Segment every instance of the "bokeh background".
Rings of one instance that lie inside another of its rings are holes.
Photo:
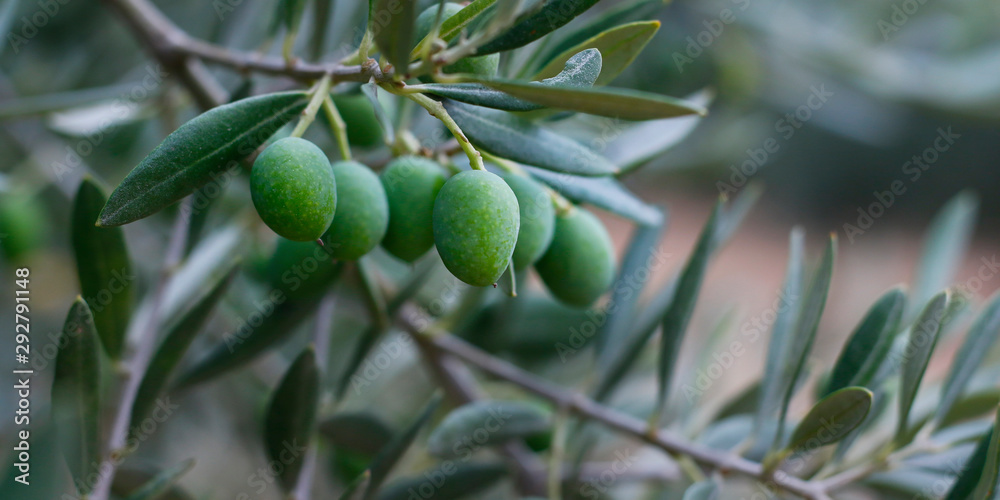
[[[683,263],[716,196],[764,188],[758,205],[710,271],[691,330],[706,333],[724,324],[734,336],[742,324],[768,309],[781,284],[790,228],[803,225],[814,251],[830,231],[839,234],[840,249],[830,302],[817,340],[816,363],[828,363],[867,305],[893,284],[911,281],[923,234],[934,213],[961,191],[979,202],[972,244],[956,279],[971,286],[984,264],[996,258],[1000,213],[1000,43],[1000,3],[988,0],[829,0],[809,2],[778,0],[674,0],[668,4],[650,2],[649,15],[662,21],[662,28],[634,65],[614,85],[712,101],[706,119],[678,121],[676,127],[648,130],[649,135],[686,134],[684,141],[656,155],[625,182],[646,200],[666,208],[672,222],[661,247],[670,258],[652,280],[662,284]],[[88,174],[111,188],[170,131],[196,112],[184,89],[163,74],[125,27],[97,0],[58,1],[55,13],[43,9],[42,2],[3,0],[0,8],[0,162],[0,269],[5,277],[22,264],[32,269],[33,326],[40,332],[57,332],[66,308],[78,292],[68,226],[72,196],[82,177]],[[260,46],[274,0],[156,1],[165,14],[194,36],[249,50]],[[239,436],[253,432],[253,416],[223,416],[198,410],[200,402],[227,401],[226,390],[259,391],[275,374],[265,371],[257,385],[227,381],[205,394],[189,396],[185,419],[200,425],[166,434],[187,443],[222,435],[214,458],[235,469],[252,469],[253,452]],[[310,32],[313,18],[328,18],[330,28],[320,42],[301,42],[298,52],[313,59],[336,60],[358,39],[367,2],[335,1],[325,14],[310,7],[303,30]],[[155,283],[172,214],[171,210],[125,228],[141,291]],[[559,126],[587,137],[603,134],[606,155],[625,155],[640,143],[618,141],[625,125],[575,116]],[[232,184],[205,224],[207,240],[249,204],[245,180]],[[264,92],[288,87],[289,80],[244,77],[224,69],[212,69],[226,90]],[[736,367],[742,375],[713,390],[728,394],[747,384],[761,368],[762,356],[743,356]],[[616,216],[601,213],[621,250],[627,242],[632,225]],[[996,269],[977,284],[973,300],[980,303],[1000,285]],[[267,254],[274,238],[262,230],[240,252]],[[157,439],[145,454],[176,454],[176,444]],[[384,163],[386,153],[359,147],[359,157],[373,164]],[[604,0],[576,24],[614,8],[619,2]],[[0,299],[11,304],[13,278],[0,280]],[[199,471],[188,480],[203,486],[221,478]],[[11,340],[6,333],[0,341],[5,368]],[[12,403],[6,392],[0,398],[0,413],[9,414]],[[887,203],[878,201],[894,185],[904,187]],[[0,308],[1,324],[11,325],[11,307]],[[333,145],[319,133],[314,139],[330,151]],[[509,74],[516,73],[517,59],[503,63]],[[353,118],[363,122],[363,108]]]

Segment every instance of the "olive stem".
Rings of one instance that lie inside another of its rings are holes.
[[[335,104],[328,93],[324,97],[322,107],[341,154],[341,158],[346,161],[350,161],[352,157],[350,146],[348,141],[346,125]]]
[[[461,147],[468,157],[472,168],[476,170],[485,170],[480,152],[473,146],[459,126],[448,113],[440,102],[419,93],[414,93],[402,90],[390,84],[382,84],[381,86],[391,93],[404,96],[412,100],[427,110],[430,115],[442,121],[455,137]]]
[[[291,137],[301,137],[312,123],[315,119],[316,114],[322,105],[325,99],[328,99],[329,91],[331,84],[331,75],[325,75],[318,83],[316,87],[313,89],[310,101],[303,111],[299,121],[291,134]]]

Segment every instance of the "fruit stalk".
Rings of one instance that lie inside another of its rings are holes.
[[[381,87],[394,94],[404,96],[412,100],[428,111],[429,114],[442,121],[449,130],[455,137],[463,151],[465,152],[469,159],[471,167],[476,170],[485,170],[480,152],[473,146],[461,129],[444,108],[440,102],[430,98],[423,94],[407,91],[396,87],[391,84],[382,84]]]
[[[321,78],[312,91],[310,102],[302,112],[302,116],[291,134],[291,137],[301,137],[312,123],[315,119],[316,114],[325,101],[329,99],[329,94],[332,78],[330,74],[326,74]]]
[[[352,157],[348,140],[346,125],[335,104],[329,94],[325,94],[322,106],[324,113],[328,120],[331,131],[337,144],[343,160],[348,161],[352,160]]]

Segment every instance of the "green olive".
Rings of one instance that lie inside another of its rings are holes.
[[[382,144],[383,140],[382,129],[376,118],[372,104],[365,95],[357,93],[355,94],[338,94],[333,96],[333,101],[346,125],[348,141],[351,145],[365,148],[372,147]]]
[[[466,57],[442,69],[444,73],[468,73],[486,76],[494,76],[497,72],[499,64],[499,52],[483,56]],[[436,4],[422,11],[415,21],[415,28],[418,41],[426,37],[430,32],[437,17],[438,5]],[[456,3],[446,2],[441,16],[442,22],[460,11],[463,7]],[[421,81],[428,82],[432,80],[428,75],[420,76]]]
[[[316,241],[304,242],[293,241],[280,237],[274,251],[267,263],[266,268],[267,281],[273,289],[282,291],[289,297],[295,299],[314,297],[324,292],[337,274],[336,265],[332,257]]]
[[[13,261],[17,261],[34,252],[42,243],[48,228],[48,224],[45,218],[45,209],[34,196],[23,193],[13,192],[0,193],[0,249],[5,257]]]
[[[330,163],[325,154],[311,142],[300,138],[288,137],[275,142],[261,153],[255,161],[251,172],[250,185],[253,203],[262,220],[277,234],[294,241],[309,241],[318,239],[330,225],[334,217],[337,201],[336,183]]]
[[[402,156],[391,161],[381,175],[381,180],[386,193],[389,209],[389,223],[382,245],[389,253],[406,262],[413,262],[433,247],[434,241],[432,222],[435,197],[446,181],[442,168],[435,162],[426,158],[414,156]]]
[[[356,260],[370,251],[381,242],[387,230],[389,215],[389,209],[385,191],[377,175],[366,166],[352,161],[340,161],[332,165],[334,175],[336,179],[337,201],[336,215],[328,230],[321,237],[334,258],[342,260]]]
[[[459,173],[450,178],[440,191],[435,202],[433,216],[434,241],[442,260],[451,273],[464,282],[476,286],[486,286],[495,283],[508,265],[517,241],[519,225],[519,212],[518,201],[512,190],[498,175],[482,170],[473,170]]]
[[[555,211],[551,196],[545,188],[537,182],[527,177],[508,174],[504,174],[503,178],[517,198],[520,215],[520,227],[517,238],[517,242],[513,255],[515,269],[524,269],[533,264],[542,256],[551,242],[554,233],[555,219]]]
[[[599,220],[591,212],[575,207],[565,214],[557,214],[553,239],[547,251],[535,265],[536,269],[549,291],[559,300],[569,305],[586,308],[599,298],[610,286],[613,280],[615,264],[613,248],[609,234]]]

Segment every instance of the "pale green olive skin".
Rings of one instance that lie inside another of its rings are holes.
[[[555,210],[550,193],[541,184],[527,177],[510,174],[501,175],[516,196],[519,205],[520,221],[520,227],[514,252],[512,258],[516,270],[525,269],[535,263],[545,252],[552,240],[555,224]]]
[[[451,74],[460,73],[467,73],[485,76],[495,76],[498,70],[500,56],[499,52],[482,56],[465,57],[441,70],[445,73]],[[427,36],[434,24],[438,10],[438,4],[436,3],[423,11],[416,19],[415,24],[416,41],[421,40]],[[459,12],[463,7],[456,3],[446,2],[440,19],[445,20]],[[433,79],[428,75],[423,75],[419,79],[427,84]]]
[[[442,260],[451,273],[464,282],[474,286],[488,286],[494,284],[508,266],[516,244],[520,222],[518,201],[513,191],[498,175],[482,170],[473,170],[459,173],[450,178],[439,193],[435,202],[433,217],[434,241]]]
[[[308,141],[300,138],[289,137],[278,140],[268,147],[256,158],[251,172],[250,187],[253,203],[262,220],[278,235],[293,241],[315,241],[327,230],[334,218],[337,202],[336,182],[329,160],[320,148]]]
[[[389,207],[385,191],[379,177],[365,165],[352,161],[341,161],[333,163],[332,168],[336,179],[337,197],[337,208],[335,217],[328,230],[323,234],[322,239],[331,255],[337,260],[356,260],[374,249],[383,239],[387,231],[389,218]]]
[[[600,221],[591,212],[575,207],[565,214],[557,214],[553,239],[547,250],[535,267],[547,288],[554,297],[565,304],[582,308],[589,307],[609,289],[614,278],[615,265],[614,252],[610,236]]]
[[[406,262],[413,262],[428,252],[434,245],[434,236],[432,226],[434,203],[435,199],[446,180],[442,167],[430,159],[414,156],[402,156],[391,161],[382,173],[380,179],[385,190],[389,208],[389,221],[387,230],[382,242],[382,247],[396,257]]]

